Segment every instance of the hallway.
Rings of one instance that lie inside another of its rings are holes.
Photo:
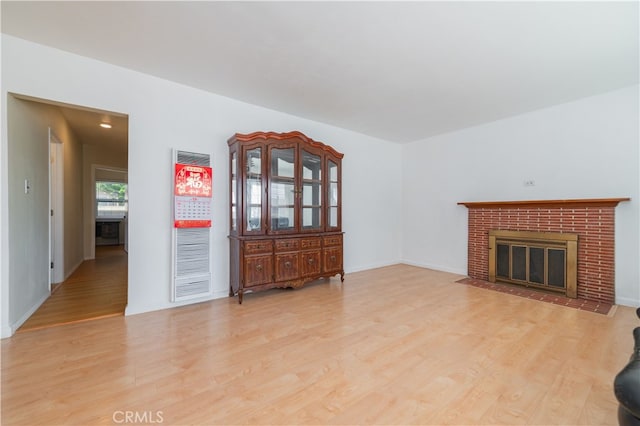
[[[127,281],[128,257],[122,246],[96,246],[96,256],[95,260],[84,261],[73,274],[56,289],[53,293],[38,309],[17,331],[20,332],[107,317],[123,315],[127,302]]]

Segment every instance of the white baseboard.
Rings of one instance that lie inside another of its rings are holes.
[[[454,274],[467,276],[468,275],[466,270],[463,270],[446,266],[431,264],[432,263],[415,262],[408,260],[403,260],[402,263],[407,265],[430,269],[444,272],[448,272]]]
[[[137,306],[133,307],[128,304],[125,308],[125,316],[135,315],[144,313],[173,308],[206,302],[222,298],[229,297],[228,289],[223,291],[215,291],[209,296],[187,300],[182,302],[168,303],[160,306],[156,305],[152,306]]]
[[[345,269],[345,274],[359,272],[367,270],[380,268],[395,265],[402,263],[399,259],[396,261],[388,262],[365,265],[362,265]]]
[[[156,305],[152,306],[132,306],[129,304],[126,305],[124,315],[127,316],[134,315],[166,309],[171,308],[176,306],[173,305],[164,305],[160,306]]]
[[[626,306],[635,308],[640,307],[640,300],[636,299],[621,297],[616,297],[615,302],[618,305]]]
[[[30,316],[34,314],[37,309],[46,301],[50,294],[46,294],[34,305],[19,319],[11,325],[10,334],[11,337],[14,334],[20,326],[24,324]]]
[[[224,297],[229,297],[229,291],[227,290],[218,290],[220,291],[215,291],[213,292],[213,296],[211,300],[215,299],[226,298]]]
[[[12,332],[11,327],[5,326],[3,326],[1,331],[1,335],[0,338],[2,338],[2,339],[11,337],[13,333]]]
[[[77,263],[73,266],[67,274],[65,274],[64,281],[66,281],[78,268],[84,261],[84,259],[79,259]]]

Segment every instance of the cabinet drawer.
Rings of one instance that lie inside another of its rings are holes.
[[[321,253],[319,249],[314,251],[307,251],[301,252],[301,275],[305,277],[315,275],[320,273],[321,269]]]
[[[319,249],[321,246],[321,239],[319,238],[306,238],[301,240],[301,249],[305,250],[310,249]]]
[[[300,239],[285,239],[283,240],[276,240],[275,243],[275,250],[278,251],[295,251],[299,249],[300,245]]]
[[[253,256],[245,257],[244,262],[244,286],[247,287],[268,283],[272,281],[273,274],[272,261],[272,256]]]
[[[342,247],[332,247],[324,250],[324,272],[341,272],[343,268],[342,263]]]
[[[269,253],[271,253],[273,245],[271,240],[262,240],[258,241],[244,241],[244,250],[245,254]]]
[[[327,236],[323,238],[325,247],[330,246],[335,246],[342,245],[342,235],[335,235],[331,236]]]
[[[279,254],[275,256],[275,279],[277,282],[297,279],[299,275],[298,263],[299,259],[299,253],[288,253],[286,254]]]

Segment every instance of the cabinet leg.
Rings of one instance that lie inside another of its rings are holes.
[[[344,272],[343,270],[340,274],[341,282],[344,282]]]
[[[239,304],[242,304],[243,298],[243,291],[241,290],[238,291],[238,296]]]

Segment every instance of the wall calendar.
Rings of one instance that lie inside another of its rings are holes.
[[[174,226],[177,228],[194,228],[211,227],[212,175],[212,167],[207,167],[175,163],[175,170],[174,195]]]

